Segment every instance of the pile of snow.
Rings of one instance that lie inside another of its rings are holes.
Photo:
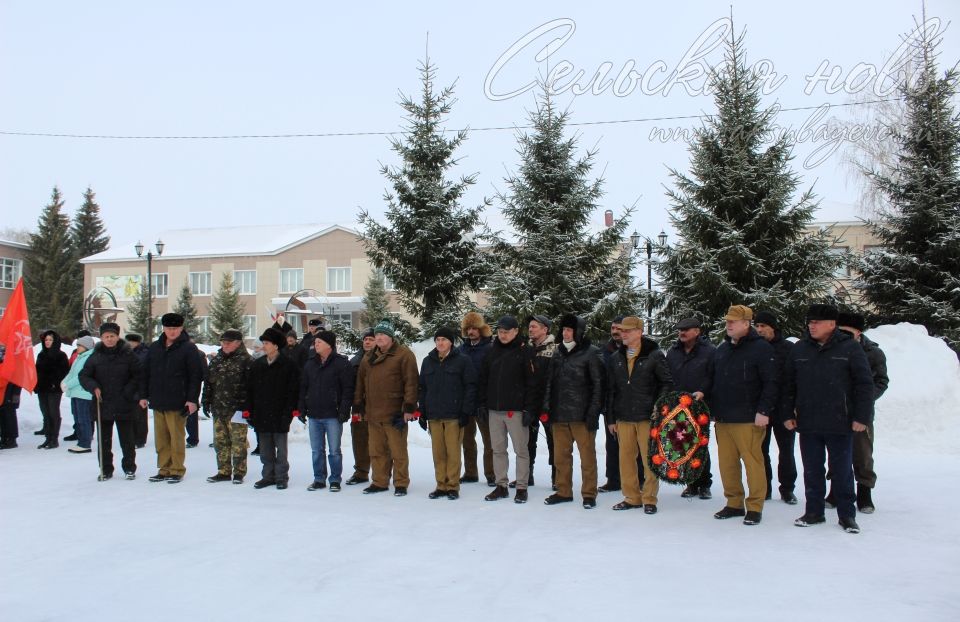
[[[875,423],[877,442],[905,449],[917,449],[918,438],[923,437],[924,452],[936,451],[960,454],[956,431],[960,419],[960,364],[955,353],[940,339],[930,337],[923,326],[905,323],[894,325],[884,325],[864,333],[879,345],[886,355],[890,384],[886,393],[876,402]]]

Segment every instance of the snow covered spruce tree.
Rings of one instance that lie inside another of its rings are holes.
[[[611,318],[620,313],[641,313],[640,294],[630,275],[634,260],[622,242],[631,210],[627,210],[614,226],[593,234],[589,221],[599,208],[602,195],[602,179],[590,179],[596,152],[590,151],[578,156],[578,137],[564,135],[570,113],[557,111],[549,96],[543,95],[538,100],[536,109],[529,114],[531,129],[518,135],[519,171],[505,179],[507,191],[497,194],[504,216],[511,226],[515,241],[497,233],[492,246],[492,262],[495,267],[487,283],[488,310],[492,317],[515,313],[520,319],[533,314],[541,314],[556,320],[566,312],[585,316],[591,331],[604,332]]]
[[[211,336],[207,334],[200,334],[199,328],[200,322],[197,310],[193,300],[193,296],[188,283],[185,281],[181,288],[173,310],[176,313],[184,316],[184,330],[198,343],[202,342],[204,343],[211,342]],[[212,341],[217,342],[216,337]]]
[[[150,307],[148,303],[148,298],[149,294],[146,282],[141,282],[139,290],[127,307],[126,318],[130,332],[139,333],[146,340],[152,338],[156,338],[156,330],[151,331],[150,326],[156,326],[156,319],[151,317],[149,313]]]
[[[861,275],[857,284],[880,317],[889,322],[905,321],[924,325],[932,335],[942,336],[954,350],[960,351],[960,166],[960,119],[952,103],[957,91],[958,73],[953,67],[938,77],[936,46],[928,35],[929,22],[924,22],[915,41],[921,68],[913,80],[900,87],[906,111],[905,124],[892,130],[898,148],[893,165],[885,169],[869,171],[869,177],[888,203],[878,218],[870,223],[873,233],[882,241],[883,249],[866,253],[856,265]]]
[[[706,119],[691,142],[689,175],[670,169],[675,188],[668,190],[671,220],[681,239],[674,247],[658,248],[659,259],[656,269],[663,285],[663,306],[657,327],[667,333],[677,320],[694,314],[719,333],[728,305],[741,304],[776,312],[786,333],[797,335],[802,327],[805,308],[812,301],[826,297],[840,259],[829,255],[828,231],[806,236],[803,228],[812,222],[816,204],[812,190],[797,195],[798,177],[789,167],[792,146],[784,135],[774,135],[775,110],[760,108],[760,78],[747,67],[742,33],[737,37],[732,25],[723,63],[712,70],[710,80],[718,113]]]
[[[459,131],[448,137],[443,134],[442,124],[455,102],[452,85],[435,93],[434,84],[436,69],[427,59],[420,67],[422,89],[418,101],[402,94],[400,104],[407,115],[403,138],[391,140],[392,148],[402,161],[399,166],[382,166],[381,171],[392,187],[385,193],[387,225],[379,223],[365,210],[359,215],[366,251],[374,267],[383,271],[392,280],[403,308],[420,321],[423,334],[432,336],[435,326],[458,322],[467,304],[466,292],[478,290],[486,271],[474,234],[484,205],[463,208],[460,201],[468,187],[475,183],[476,175],[466,175],[454,182],[445,176],[458,163],[453,154],[466,138],[466,131]]]
[[[75,257],[70,232],[70,220],[63,211],[64,202],[58,187],[53,187],[50,201],[44,208],[39,219],[36,233],[31,234],[30,249],[24,263],[24,286],[34,334],[38,335],[45,329],[52,329],[63,335],[70,335],[80,328],[80,313],[82,302],[76,284]]]
[[[231,272],[224,272],[216,292],[212,296],[209,310],[210,324],[214,332],[218,336],[228,329],[244,330],[244,307],[235,288]],[[245,335],[245,337],[255,338],[259,335]]]
[[[83,291],[83,265],[79,261],[84,258],[104,251],[109,248],[110,238],[106,233],[106,228],[100,216],[100,207],[96,200],[96,195],[89,186],[83,194],[84,201],[74,216],[70,231],[71,244],[74,254],[73,272],[74,286],[72,294],[78,300],[82,301],[85,295]],[[76,310],[75,324],[80,325],[82,318],[82,311],[79,304]]]

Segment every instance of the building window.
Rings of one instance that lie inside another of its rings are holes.
[[[279,293],[294,293],[303,289],[303,269],[280,269],[280,289]]]
[[[0,288],[9,289],[15,288],[17,282],[20,278],[22,274],[22,260],[9,258],[0,258]]]
[[[326,323],[330,326],[339,325],[352,329],[352,313],[346,313],[342,314],[336,313],[331,313],[329,314],[325,314]]]
[[[251,295],[256,294],[256,270],[243,270],[241,271],[234,271],[234,280],[236,292],[241,295]]]
[[[849,264],[849,247],[845,246],[834,246],[827,250],[832,255],[841,257],[842,263],[840,266],[835,269],[833,276],[838,279],[848,279],[851,275]]]
[[[384,273],[383,270],[377,270],[377,278],[382,279],[383,285],[385,290],[389,292],[391,291],[395,291],[395,287],[393,282],[391,278]]]
[[[4,307],[0,307],[0,318],[2,318],[5,313],[5,309]]]
[[[210,335],[210,329],[211,329],[209,316],[197,316],[198,323],[197,332],[195,336],[198,340],[204,340],[208,337],[214,340],[220,336],[218,335]]]
[[[212,291],[212,279],[211,272],[189,272],[189,282],[191,291],[193,295],[211,295]]]
[[[168,273],[156,273],[152,275],[152,290],[155,297],[168,297]]]
[[[254,338],[257,334],[257,319],[256,315],[243,315],[243,333],[245,338]]]
[[[341,268],[327,268],[327,292],[349,292],[352,290],[351,283],[351,268],[347,267]]]

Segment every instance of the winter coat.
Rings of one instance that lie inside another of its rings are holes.
[[[323,419],[335,418],[344,424],[349,418],[355,387],[355,370],[346,357],[333,350],[324,362],[316,352],[306,363],[301,377],[299,395],[299,411],[310,418]]]
[[[637,422],[650,420],[657,399],[673,389],[673,381],[665,355],[656,342],[643,336],[639,353],[633,364],[632,374],[630,373],[627,356],[627,348],[624,344],[610,358],[607,365],[607,405],[605,411],[607,425],[620,421]]]
[[[96,345],[91,356],[86,362],[79,375],[80,382],[84,389],[93,394],[98,387],[101,392],[101,404],[100,409],[101,417],[105,419],[132,420],[138,411],[139,390],[142,372],[139,359],[125,341],[121,340],[112,348],[107,348],[102,341]]]
[[[137,346],[132,348],[133,352],[138,358],[143,368],[145,365],[149,349],[148,345],[141,342]]]
[[[889,385],[889,377],[887,371],[886,358],[884,353],[876,343],[871,340],[865,335],[861,334],[860,343],[866,355],[872,374],[874,386],[874,400],[879,399],[885,392]]]
[[[199,400],[204,370],[200,350],[191,342],[187,333],[183,332],[170,346],[166,348],[166,337],[163,333],[149,348],[141,379],[140,394],[142,399],[148,399],[151,409],[163,411],[183,411],[187,402],[198,404]]]
[[[88,350],[78,355],[71,366],[69,371],[63,382],[66,388],[65,393],[66,397],[87,400],[93,400],[93,395],[82,388],[79,379],[79,374],[87,360],[93,354],[93,350]]]
[[[55,331],[49,330],[40,334],[40,343],[44,344],[46,335],[53,335],[53,342],[50,348],[43,345],[37,356],[35,364],[37,375],[37,383],[34,392],[39,394],[48,393],[62,393],[60,384],[69,371],[68,357],[61,349],[61,339]]]
[[[528,345],[533,351],[532,361],[534,390],[532,400],[538,407],[543,404],[547,381],[549,374],[550,364],[556,351],[557,345],[554,335],[548,334],[540,345],[534,345],[531,340]],[[539,410],[534,412],[539,415]]]
[[[17,410],[19,407],[22,388],[14,383],[9,381],[4,391],[2,407]]]
[[[704,335],[700,335],[690,352],[686,351],[684,346],[678,339],[666,353],[666,359],[669,365],[674,386],[674,390],[687,393],[703,392],[705,400],[709,401],[713,380],[713,358],[717,347]]]
[[[466,338],[459,347],[460,352],[468,356],[475,369],[479,372],[482,368],[482,364],[484,359],[490,351],[492,346],[493,341],[491,337],[482,337],[477,344],[473,344]]]
[[[533,367],[533,350],[527,346],[519,335],[508,344],[504,344],[498,339],[494,340],[488,353],[482,360],[478,375],[477,394],[477,406],[488,410],[521,412],[525,410],[538,413],[538,404],[534,399],[537,395]]]
[[[559,344],[552,359],[543,402],[543,410],[549,414],[550,424],[581,422],[586,423],[589,429],[598,429],[599,414],[602,408],[604,384],[604,372],[601,352],[598,347],[592,345],[585,333],[587,324],[583,318],[577,318],[577,326],[574,332],[575,347],[569,352],[563,342]]]
[[[292,346],[285,346],[280,349],[281,354],[285,356],[295,363],[299,369],[303,369],[304,366],[309,359],[316,354],[314,350],[309,351],[305,349],[299,343]]]
[[[363,415],[365,420],[375,423],[389,424],[396,415],[415,412],[418,393],[418,373],[416,359],[413,353],[405,345],[396,342],[384,353],[378,346],[365,354],[358,370],[354,399],[354,410]]]
[[[773,408],[770,414],[771,420],[774,424],[781,420],[779,416],[779,408],[780,394],[785,381],[785,370],[786,360],[793,346],[792,342],[783,338],[782,334],[779,330],[775,330],[775,335],[773,340],[769,342],[774,350],[774,358],[776,395]]]
[[[757,333],[753,327],[750,332],[735,344],[728,335],[714,354],[714,372],[709,404],[713,418],[719,423],[754,423],[756,414],[770,415],[774,413],[777,390],[773,347]]]
[[[466,423],[467,418],[475,414],[477,376],[469,357],[453,348],[442,361],[434,348],[422,362],[419,379],[419,404],[421,416],[428,420],[460,420]]]
[[[214,416],[232,417],[235,412],[248,410],[247,399],[247,383],[252,360],[246,348],[241,345],[234,352],[227,354],[221,349],[214,357],[210,363],[202,395],[202,406],[205,412],[212,412]]]
[[[872,424],[874,411],[874,383],[867,357],[862,347],[847,333],[836,329],[829,340],[821,346],[807,334],[794,345],[786,361],[785,378],[780,407],[781,420],[796,419],[798,431],[802,433],[831,434],[852,434],[852,421],[868,425]]]
[[[299,392],[299,371],[294,363],[282,355],[278,355],[271,364],[265,355],[251,363],[247,384],[247,403],[250,414],[249,422],[258,433],[288,433],[294,411],[297,407]]]

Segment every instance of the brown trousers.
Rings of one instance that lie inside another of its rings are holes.
[[[166,476],[170,475],[183,476],[185,472],[185,446],[186,418],[181,415],[181,411],[166,411],[154,410],[154,431],[158,470],[159,474]]]
[[[620,478],[623,494],[626,501],[633,505],[649,504],[656,505],[658,500],[659,480],[650,470],[648,465],[650,433],[651,424],[649,420],[641,422],[617,422],[617,436],[619,447],[619,458]],[[638,452],[642,459],[644,475],[642,491],[640,486],[637,460]]]
[[[718,451],[718,463],[727,507],[742,509],[745,503],[747,511],[762,512],[767,486],[762,449],[762,444],[767,429],[750,423],[716,423],[715,429]],[[746,472],[749,493],[745,500],[742,478],[741,461]]]
[[[484,475],[489,481],[495,477],[494,473],[492,448],[488,422],[479,422],[475,416],[471,416],[463,430],[464,434],[462,439],[464,473],[464,477],[478,477],[478,468],[477,464],[478,454],[478,447],[476,439],[476,433],[479,428],[483,444],[483,461]]]
[[[458,420],[428,421],[431,439],[437,489],[443,491],[460,491],[461,449],[463,430],[460,426]]]
[[[401,430],[397,430],[391,423],[382,423],[368,422],[369,453],[372,467],[372,484],[384,488],[389,486],[392,471],[395,486],[404,487],[409,487],[409,461],[407,447],[408,425]]]
[[[566,497],[573,497],[572,491],[573,443],[577,443],[581,464],[582,484],[581,491],[583,498],[597,498],[597,463],[595,445],[595,439],[596,433],[588,431],[584,422],[573,423],[552,423],[551,428],[554,444],[554,459],[556,471],[557,494]]]
[[[368,424],[366,421],[350,423],[351,440],[354,457],[354,477],[361,479],[367,479],[370,469],[369,439]]]

